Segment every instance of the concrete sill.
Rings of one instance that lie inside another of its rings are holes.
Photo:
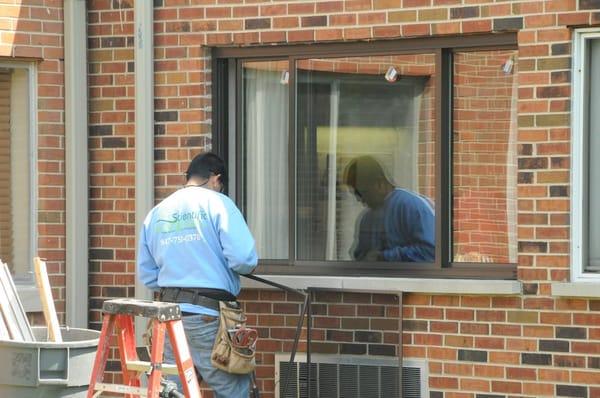
[[[41,300],[40,299],[38,290],[35,284],[25,284],[15,283],[16,289],[22,304],[25,312],[41,312],[42,310]]]
[[[564,282],[560,283],[551,283],[551,292],[553,296],[574,297],[600,298],[600,282]]]
[[[397,294],[403,292],[408,292],[432,294],[474,294],[497,295],[509,295],[522,294],[522,285],[520,281],[508,280],[478,280],[456,279],[424,279],[402,278],[354,277],[330,277],[308,276],[266,275],[257,275],[263,278],[284,285],[301,290],[309,288],[320,289],[330,289],[354,292],[380,293]],[[242,288],[272,289],[272,287],[246,278],[242,278]]]

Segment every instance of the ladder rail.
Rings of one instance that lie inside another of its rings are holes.
[[[126,299],[106,300],[103,306],[104,311],[102,328],[87,394],[86,398],[94,398],[105,392],[120,393],[129,398],[143,397],[148,398],[158,398],[161,390],[162,374],[177,374],[180,378],[185,398],[202,398],[199,382],[188,345],[178,305],[144,300]],[[150,318],[153,332],[151,345],[150,362],[139,361],[135,345],[135,328],[133,320],[134,315]],[[123,384],[109,384],[103,382],[103,376],[105,372],[110,348],[110,340],[115,331],[123,381]],[[172,346],[176,364],[163,365],[164,345],[167,333]],[[148,382],[146,387],[141,387],[140,373],[148,373]]]

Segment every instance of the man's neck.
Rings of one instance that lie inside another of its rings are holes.
[[[194,177],[192,177],[186,182],[184,186],[187,187],[205,187],[209,180],[207,179],[202,179]]]

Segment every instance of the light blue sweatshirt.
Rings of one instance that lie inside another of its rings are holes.
[[[142,283],[154,291],[162,287],[179,287],[223,289],[237,296],[240,290],[240,274],[250,273],[258,263],[254,240],[242,215],[231,199],[224,195],[202,187],[187,187],[176,191],[152,209],[147,216],[141,229],[137,260],[138,276]],[[180,304],[182,311],[212,315],[218,315],[216,311],[204,307],[187,304]]]

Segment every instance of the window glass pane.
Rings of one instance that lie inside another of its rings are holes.
[[[517,80],[517,50],[459,52],[454,55],[453,97],[453,165],[452,169],[453,215],[453,261],[458,262],[480,262],[515,263],[517,259],[517,236],[516,232],[517,200],[516,191],[517,161],[516,156],[517,126],[516,122]]]
[[[242,69],[243,131],[242,181],[244,185],[242,203],[249,226],[255,238],[259,255],[263,259],[287,259],[289,243],[288,157],[288,85],[286,75],[288,68],[288,61],[263,61],[259,62],[245,62]]]
[[[589,40],[589,52],[590,56],[589,69],[590,92],[589,93],[589,125],[588,129],[589,139],[588,151],[589,167],[589,173],[588,178],[589,186],[588,209],[589,213],[588,224],[588,235],[589,259],[587,271],[600,272],[600,246],[598,243],[600,239],[600,206],[597,205],[600,203],[600,156],[598,156],[600,149],[600,39]]]
[[[320,260],[433,262],[435,250],[435,220],[433,200],[435,196],[435,99],[435,58],[433,54],[376,56],[327,59],[306,59],[297,62],[297,140],[296,257],[301,260]]]
[[[0,259],[9,265],[11,271],[15,274],[23,275],[30,270],[31,257],[30,252],[30,171],[29,138],[29,116],[28,73],[26,69],[16,69],[0,68]]]

